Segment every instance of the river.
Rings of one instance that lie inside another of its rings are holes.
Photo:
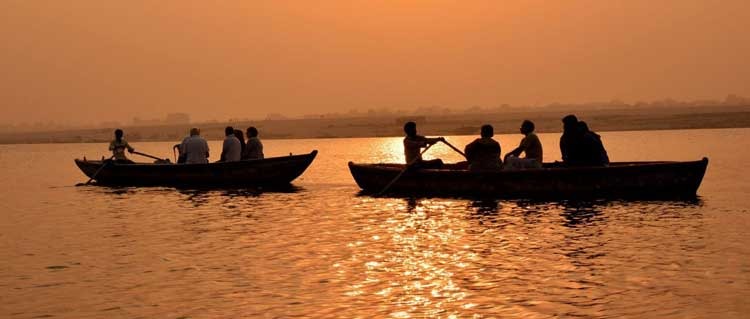
[[[317,149],[320,153],[307,172],[295,181],[296,191],[276,193],[242,189],[191,190],[160,187],[142,188],[74,187],[87,179],[73,164],[74,157],[99,158],[107,153],[103,144],[0,145],[0,318],[289,318],[499,318],[620,317],[643,318],[746,318],[750,313],[750,218],[750,174],[746,168],[750,151],[750,129],[603,132],[603,140],[613,161],[710,159],[708,169],[695,201],[575,201],[478,200],[447,198],[375,198],[359,195],[346,163],[403,161],[401,138],[264,140],[266,156],[298,154]],[[171,158],[171,143],[131,143],[139,151]],[[559,159],[558,134],[541,134],[547,162]],[[450,163],[461,157],[441,144],[430,149],[425,157],[439,157]],[[522,135],[496,135],[506,153],[518,144]],[[466,145],[473,136],[448,136],[453,145]],[[220,141],[211,141],[213,159],[220,153]]]

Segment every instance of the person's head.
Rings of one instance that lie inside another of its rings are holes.
[[[571,131],[577,129],[578,125],[578,120],[576,116],[571,114],[566,116],[562,119],[564,132],[565,131]]]
[[[413,136],[417,135],[417,131],[416,124],[415,122],[410,121],[406,123],[405,123],[403,129],[407,136]]]
[[[199,136],[200,134],[200,130],[197,128],[191,128],[190,131],[190,135],[193,136]]]
[[[225,136],[227,136],[234,135],[234,131],[233,127],[229,126],[228,125],[225,129]]]
[[[529,120],[524,120],[520,128],[520,132],[525,135],[530,133],[534,131],[535,130],[535,126],[533,122]]]
[[[245,140],[244,135],[242,131],[238,129],[235,129],[234,132],[235,137],[237,137],[242,143]]]
[[[588,126],[586,122],[582,121],[581,121],[579,122],[578,123],[578,128],[580,132],[585,133],[590,131]]]
[[[124,134],[123,130],[119,129],[116,129],[114,132],[114,134],[117,141],[122,140],[123,134]]]
[[[489,138],[494,136],[494,129],[491,125],[487,124],[486,124],[482,126],[480,130],[481,137],[485,138]]]
[[[247,128],[247,136],[250,137],[257,137],[258,135],[258,129],[252,126]]]

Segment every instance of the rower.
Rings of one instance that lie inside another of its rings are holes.
[[[114,160],[119,163],[125,163],[130,164],[134,162],[125,156],[125,149],[130,153],[134,153],[135,149],[129,145],[129,143],[125,140],[123,138],[124,133],[122,129],[117,129],[114,131],[115,139],[111,141],[109,146],[109,150],[112,151]]]
[[[441,168],[443,165],[443,161],[439,159],[428,160],[426,161],[422,159],[421,153],[421,149],[441,141],[445,141],[444,137],[430,138],[423,136],[417,134],[417,130],[416,123],[411,121],[404,124],[404,131],[406,135],[403,141],[406,163],[412,165],[412,167],[421,168]]]

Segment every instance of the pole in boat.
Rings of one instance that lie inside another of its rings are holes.
[[[447,141],[448,140],[443,139],[442,142],[464,157],[465,158],[466,158],[466,154],[457,148]]]
[[[155,156],[139,152],[135,151],[134,151],[131,153],[154,159],[160,162],[170,162],[169,159],[165,159],[159,158]]]
[[[380,196],[384,194],[405,172],[415,163],[421,158],[421,155],[425,153],[433,144],[429,144],[421,153],[420,151],[420,156],[414,159],[410,162],[406,164],[406,165],[397,176],[386,185],[381,191],[376,194],[376,196]]]
[[[102,164],[97,170],[90,178],[86,183],[80,183],[76,184],[76,186],[80,186],[89,185],[103,169],[106,165],[110,163],[114,157],[114,155],[109,158],[110,159],[104,160],[103,159]]]

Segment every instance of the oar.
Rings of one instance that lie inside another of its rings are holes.
[[[421,153],[420,151],[420,156],[417,157],[407,164],[396,177],[392,180],[379,192],[375,195],[378,197],[382,195],[408,170],[409,166],[410,167],[420,159],[422,154],[424,154],[433,144],[429,144]]]
[[[150,158],[160,161],[168,162],[170,160],[166,159],[158,158],[158,157],[151,155],[135,151],[131,152],[134,154],[135,154]]]
[[[80,186],[89,185],[102,170],[107,164],[109,164],[114,157],[114,155],[109,158],[109,159],[102,161],[102,165],[100,167],[90,178],[86,183],[80,183],[76,184],[76,186]]]
[[[448,146],[461,155],[465,158],[466,158],[466,154],[454,146],[446,140],[444,139],[441,140],[441,141]]]

